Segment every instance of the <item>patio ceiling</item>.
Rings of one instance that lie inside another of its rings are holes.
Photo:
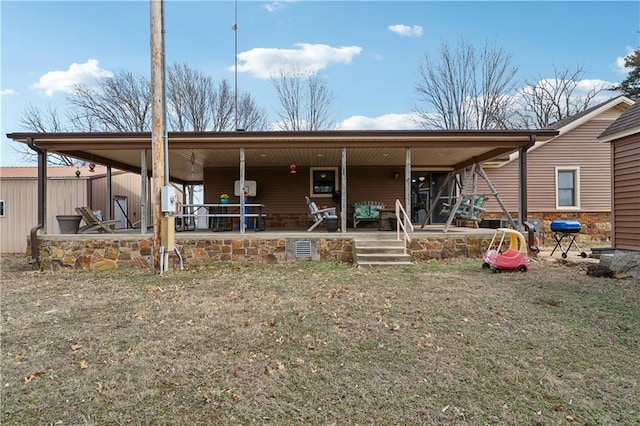
[[[340,166],[342,159],[342,147],[347,149],[347,167],[366,167],[384,165],[405,166],[405,148],[411,148],[411,163],[414,168],[442,170],[453,170],[474,162],[483,162],[505,156],[534,141],[545,141],[559,134],[554,130],[524,130],[520,131],[326,131],[304,132],[189,132],[169,133],[169,166],[172,180],[185,183],[202,181],[204,168],[215,167],[239,167],[240,149],[245,148],[245,167],[287,167],[293,162],[299,167],[318,166]],[[147,157],[148,171],[152,168],[151,133],[13,133],[6,136],[21,143],[30,143],[41,149],[74,157],[79,159],[140,173],[141,149],[149,150]]]

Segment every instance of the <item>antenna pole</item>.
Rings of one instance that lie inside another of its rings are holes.
[[[237,33],[238,27],[237,23],[238,11],[238,4],[237,0],[235,0],[235,12],[234,23],[232,27],[234,31],[234,46],[235,56],[234,54],[235,62],[235,71],[234,82],[235,86],[234,93],[234,108],[235,126],[235,130],[238,130],[238,56],[237,58],[238,50],[238,38]]]

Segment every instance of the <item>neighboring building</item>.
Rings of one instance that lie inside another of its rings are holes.
[[[559,131],[558,136],[545,141],[538,142],[527,152],[527,204],[528,218],[541,220],[544,244],[554,243],[549,222],[559,219],[578,220],[584,225],[579,238],[596,242],[609,240],[611,228],[611,147],[598,141],[597,137],[632,105],[633,101],[623,96],[619,96],[553,124],[547,128]],[[518,212],[518,152],[506,158],[484,163],[484,169],[510,212]],[[495,199],[489,199],[485,206],[488,212],[485,217],[501,217],[501,210]]]
[[[636,103],[609,126],[598,138],[600,142],[610,142],[610,146],[603,144],[609,148],[611,153],[611,166],[612,186],[611,190],[612,208],[612,245],[615,249],[640,251],[640,103]]]
[[[92,173],[88,167],[48,167],[47,172],[47,197],[46,234],[59,234],[59,227],[56,219],[56,215],[76,215],[75,207],[88,206],[94,210],[100,210],[105,218],[110,217],[121,221],[116,228],[132,228],[140,219],[140,207],[141,179],[140,175],[114,170],[112,174],[112,203],[107,203],[107,180],[106,167],[96,166]],[[37,224],[37,167],[1,167],[0,172],[0,253],[25,253],[27,246],[27,240],[31,228]],[[80,177],[75,175],[79,169]]]

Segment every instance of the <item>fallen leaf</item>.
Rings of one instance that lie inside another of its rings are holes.
[[[72,343],[70,346],[72,350],[74,352],[82,348],[82,345],[78,343]]]
[[[100,394],[102,393],[103,389],[103,384],[100,382],[99,381],[96,387],[96,391]]]
[[[25,377],[24,382],[25,385],[27,385],[33,380],[44,375],[44,372],[38,371],[36,372],[34,372]]]
[[[81,360],[79,364],[80,368],[82,369],[86,369],[88,366],[88,362],[87,364],[86,360]]]
[[[23,353],[18,353],[17,355],[16,353],[15,360],[19,362],[20,362],[24,360],[25,356]]]
[[[41,302],[40,300],[36,300],[34,303],[35,308],[36,307],[40,307],[41,306]]]

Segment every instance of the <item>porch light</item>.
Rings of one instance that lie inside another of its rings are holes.
[[[95,167],[97,166],[93,163],[90,163],[88,167],[89,167],[89,172],[95,172]]]
[[[394,170],[393,175],[394,180],[398,180],[399,178],[399,172],[395,171]]]
[[[297,173],[296,166],[293,162],[290,165],[290,166],[289,170],[290,174],[295,174]]]

